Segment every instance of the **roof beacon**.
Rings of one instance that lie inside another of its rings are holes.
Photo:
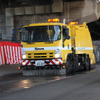
[[[57,18],[53,19],[48,19],[48,22],[57,22],[61,21]]]

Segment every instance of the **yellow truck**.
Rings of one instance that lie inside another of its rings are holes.
[[[93,47],[91,38],[89,30],[85,22],[81,25],[77,25],[79,24],[76,22],[72,22],[68,24],[59,23],[59,19],[50,19],[49,18],[48,23],[37,23],[26,25],[23,28],[23,30],[21,36],[22,57],[21,67],[24,70],[49,70],[50,72],[50,68],[52,70],[61,70],[63,67],[66,71],[66,74],[82,69],[88,70],[91,69],[92,65],[96,64],[95,63],[95,58],[93,52]]]

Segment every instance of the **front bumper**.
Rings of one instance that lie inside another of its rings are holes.
[[[38,66],[36,63],[39,62],[43,62],[45,64],[40,64],[39,66],[51,66],[58,65],[58,66],[63,64],[63,62],[61,58],[59,59],[52,59],[48,60],[50,59],[42,60],[22,60],[21,62],[21,66]]]

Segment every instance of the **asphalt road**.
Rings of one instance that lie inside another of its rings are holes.
[[[96,68],[96,69],[86,72],[82,72],[74,74],[75,75],[67,76],[54,76],[48,77],[24,77],[20,75],[8,77],[2,77],[0,80],[0,100],[100,100],[100,68],[99,63]]]

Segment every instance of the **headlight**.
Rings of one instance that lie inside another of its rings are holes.
[[[55,54],[55,58],[60,58],[61,57],[60,54]]]
[[[60,58],[61,56],[61,51],[62,50],[58,49],[56,50],[55,51],[55,58]]]
[[[22,61],[22,65],[25,65],[27,63],[23,62]]]
[[[26,59],[26,55],[22,55],[22,59]]]
[[[26,59],[26,54],[25,50],[21,49],[22,59]]]

